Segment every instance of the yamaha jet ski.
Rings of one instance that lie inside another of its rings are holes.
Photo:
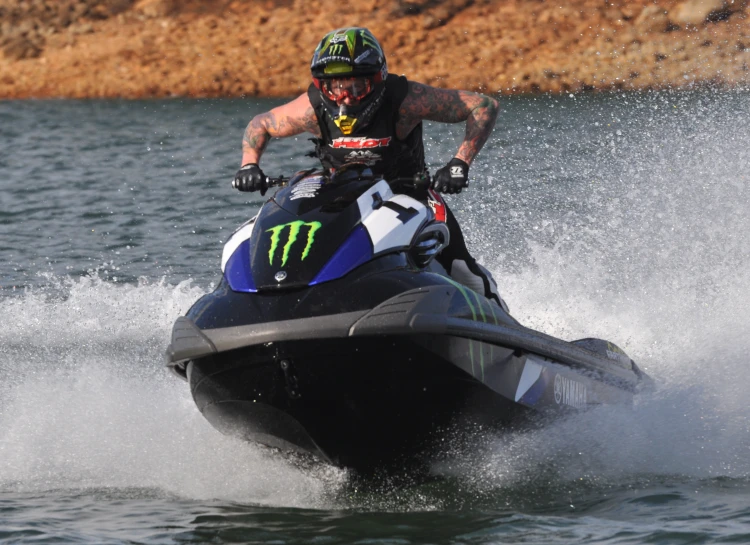
[[[174,373],[187,381],[198,409],[213,426],[222,432],[290,452],[303,452],[327,462],[362,472],[406,466],[416,460],[427,460],[452,428],[475,424],[500,430],[514,426],[527,414],[563,414],[602,404],[628,403],[641,386],[650,380],[619,347],[597,338],[566,342],[522,326],[496,303],[452,280],[433,258],[450,242],[448,229],[430,207],[404,193],[404,184],[411,190],[419,179],[386,182],[363,165],[350,165],[335,172],[303,171],[288,179],[268,180],[282,187],[262,207],[257,216],[240,227],[225,244],[221,263],[222,279],[215,291],[200,298],[174,325],[166,362]]]

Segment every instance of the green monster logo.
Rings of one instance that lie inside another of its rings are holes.
[[[368,35],[364,30],[361,30],[360,33],[364,45],[369,46],[378,51],[380,51],[380,47],[378,43],[372,39],[372,35]]]
[[[281,233],[289,226],[289,232],[287,241],[283,248],[281,266],[286,266],[290,251],[297,239],[301,229],[304,225],[309,228],[306,245],[301,254],[301,261],[306,258],[314,242],[315,233],[323,225],[318,221],[306,222],[300,220],[276,226],[267,230],[271,235],[271,247],[269,251],[269,262],[272,266],[277,247],[278,249]]]
[[[328,53],[333,56],[339,56],[342,54],[343,50],[343,45],[341,44],[331,44],[328,49]]]
[[[341,29],[334,34],[329,36],[327,42],[323,45],[323,50],[328,49],[327,54],[337,56],[343,52],[342,42],[346,43],[349,55],[349,57],[353,57],[356,41],[356,35],[354,29]]]

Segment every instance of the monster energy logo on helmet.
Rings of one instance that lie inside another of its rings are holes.
[[[301,261],[307,257],[314,242],[316,231],[323,225],[318,221],[308,222],[298,220],[292,222],[275,226],[267,230],[271,235],[271,246],[269,252],[269,264],[273,265],[274,257],[277,249],[279,245],[281,233],[289,226],[289,229],[287,241],[283,248],[281,256],[281,267],[286,265],[291,249],[298,237],[300,231],[303,226],[308,227],[307,242],[301,254]]]
[[[327,34],[321,41],[314,52],[311,64],[313,78],[349,77],[373,75],[381,72],[383,80],[387,74],[385,55],[378,41],[368,29],[360,27],[351,27],[338,29]]]

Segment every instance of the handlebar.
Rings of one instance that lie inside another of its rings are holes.
[[[291,178],[281,176],[279,177],[266,177],[266,183],[268,188],[275,187],[283,187],[287,185],[290,179]]]
[[[410,177],[399,177],[387,181],[391,187],[398,187],[411,190],[428,189],[431,184],[431,175],[426,171]],[[284,187],[289,184],[290,179],[289,177],[281,176],[279,177],[266,177],[266,183],[268,188],[277,187]]]
[[[424,189],[424,190],[429,189],[431,182],[431,177],[428,171],[421,172],[410,177],[401,177],[390,180],[387,182],[393,187],[401,187],[407,189],[415,190]]]

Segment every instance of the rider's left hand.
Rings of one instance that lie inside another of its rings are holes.
[[[446,193],[451,194],[456,193],[460,193],[462,189],[468,187],[468,175],[469,165],[461,159],[453,158],[448,164],[437,171],[433,177],[432,184],[432,188],[442,193]]]

